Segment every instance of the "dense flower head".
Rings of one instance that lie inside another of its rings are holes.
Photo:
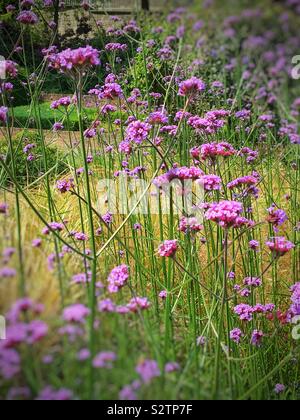
[[[14,61],[10,60],[0,60],[0,70],[1,80],[4,76],[5,79],[10,78],[16,78],[18,75],[18,70],[17,65]]]
[[[64,73],[68,73],[75,70],[81,72],[86,70],[90,67],[96,66],[100,65],[99,51],[89,46],[76,49],[67,49],[59,53],[55,54],[50,54],[48,57],[50,67],[58,70]]]
[[[74,187],[74,181],[71,179],[67,179],[69,180],[61,180],[57,181],[56,187],[59,191],[61,193],[65,193],[73,189]]]
[[[42,295],[45,307],[28,297],[17,299],[5,315],[7,340],[0,339],[0,399],[70,400],[86,398],[91,390],[99,398],[119,395],[120,399],[135,400],[156,396],[209,396],[210,387],[200,390],[193,386],[192,369],[181,369],[177,361],[185,364],[191,345],[201,359],[208,351],[212,360],[217,355],[216,378],[226,372],[226,359],[241,355],[242,369],[232,369],[232,383],[240,385],[234,392],[239,399],[251,381],[251,366],[255,363],[257,394],[274,399],[292,398],[295,393],[289,375],[295,360],[280,369],[266,388],[263,377],[272,373],[289,348],[295,348],[290,333],[300,314],[300,284],[297,279],[298,237],[300,226],[297,211],[297,196],[300,99],[292,83],[285,83],[296,69],[291,60],[299,47],[299,37],[293,13],[300,13],[300,0],[278,0],[276,16],[268,11],[232,7],[233,16],[224,17],[222,7],[213,0],[203,0],[203,8],[211,8],[202,21],[197,10],[178,8],[167,16],[140,15],[141,29],[135,21],[125,22],[126,17],[112,16],[96,22],[102,41],[100,47],[88,46],[81,48],[57,41],[65,50],[60,50],[55,45],[42,49],[49,37],[55,37],[56,25],[53,21],[54,0],[20,0],[19,6],[2,6],[8,13],[0,24],[0,33],[6,35],[10,22],[25,35],[25,39],[15,34],[11,52],[7,42],[7,56],[18,62],[0,59],[0,138],[0,164],[3,168],[3,189],[0,216],[3,225],[0,250],[0,288],[5,292],[0,307],[23,289],[31,296]],[[45,132],[46,163],[40,146],[43,129],[31,107],[25,120],[18,105],[29,102],[46,77],[45,95],[37,96],[36,108],[61,86],[63,92],[76,90],[77,97],[56,95],[48,111],[53,117],[42,122],[63,133]],[[222,304],[220,275],[228,287],[226,299],[227,312],[220,325],[224,340],[213,340],[199,307],[205,301],[208,314],[212,314],[219,299]],[[125,208],[126,215],[113,200],[122,180],[128,185],[128,198],[146,200],[147,213]],[[44,19],[39,8],[44,3],[52,16],[45,23],[45,39],[33,36],[33,51],[23,43],[42,28]],[[11,141],[24,164],[9,170]],[[78,46],[94,37],[82,19]],[[202,296],[192,277],[200,274],[202,283],[210,286]],[[113,178],[117,191],[111,191],[112,185],[101,188],[99,183],[103,177]],[[231,394],[224,380],[220,385],[219,396]],[[23,243],[15,232],[19,211]],[[92,11],[90,0],[80,0],[82,9]],[[28,219],[31,200],[38,220]],[[13,178],[20,180],[20,200],[12,193],[19,189]],[[31,74],[19,66],[22,61],[29,64]],[[169,348],[179,339],[176,355]],[[137,328],[143,319],[151,329]],[[268,337],[268,346],[260,352],[264,337]],[[24,26],[35,23],[41,22],[34,30]],[[28,127],[20,133],[12,125]],[[65,0],[59,0],[60,11],[65,7]],[[274,286],[278,277],[281,281],[280,290]],[[27,55],[35,52],[34,63]],[[60,321],[55,316],[61,305]],[[157,345],[163,332],[163,346]],[[30,364],[31,353],[38,359]],[[143,194],[135,197],[141,185]],[[38,281],[44,271],[45,282]],[[296,282],[289,291],[283,288]],[[258,353],[261,358],[246,357]],[[295,248],[286,258],[278,259]],[[49,62],[49,75],[44,67]],[[95,376],[92,390],[92,369]]]
[[[258,287],[262,285],[262,282],[260,278],[256,277],[248,277],[244,279],[243,283],[247,286]]]
[[[129,267],[125,265],[121,265],[113,269],[108,278],[108,284],[109,282],[108,291],[111,293],[116,293],[122,288],[125,286],[129,278]]]
[[[222,181],[222,180],[219,176],[215,175],[211,174],[213,175],[202,175],[199,181],[200,183],[203,187],[205,191],[216,191],[221,189]]]
[[[253,313],[261,314],[265,314],[273,312],[275,309],[275,305],[271,303],[272,304],[261,305],[263,304],[257,303],[253,308]]]
[[[175,180],[185,181],[190,180],[196,180],[200,179],[204,175],[203,171],[199,168],[198,168],[194,166],[190,167],[181,167],[173,168],[166,173],[154,179],[153,184],[157,186],[159,188],[161,188],[166,185]]]
[[[60,131],[64,129],[64,125],[60,122],[57,122],[53,124],[53,131],[56,132]]]
[[[285,237],[274,237],[273,239],[267,242],[266,243],[266,244],[269,248],[275,255],[275,256],[280,257],[284,255],[293,249],[295,246],[292,242],[288,241]]]
[[[234,309],[234,313],[239,316],[240,320],[244,321],[248,321],[248,322],[252,321],[253,317],[254,309],[250,305],[244,304],[238,304]]]
[[[196,95],[205,90],[206,86],[204,82],[202,80],[195,77],[191,77],[193,78],[184,81],[179,84],[179,95],[182,96],[192,97]]]
[[[124,140],[126,141],[122,141],[119,145],[119,152],[122,153],[127,154],[125,155],[130,155],[132,152],[132,144],[128,141]]]
[[[214,204],[213,203],[207,211],[205,215],[206,219],[218,223],[222,228],[236,227],[239,223],[241,214],[243,210],[243,206],[241,203],[234,201],[223,201]]]
[[[110,113],[115,112],[117,111],[117,107],[111,104],[108,104],[104,105],[101,109],[101,114],[106,115]]]
[[[174,56],[174,50],[167,45],[166,45],[157,52],[157,56],[163,61],[167,61],[173,58]]]
[[[260,245],[260,243],[259,242],[255,240],[251,240],[249,243],[249,248],[256,251],[259,249]]]
[[[242,332],[239,328],[236,328],[231,331],[230,332],[230,339],[236,343],[237,344],[239,344],[241,341],[243,337],[243,333]]]
[[[53,101],[51,105],[50,104],[51,109],[57,109],[61,107],[68,108],[74,101],[69,97],[63,97],[55,101]]]
[[[165,134],[165,133],[170,135],[171,136],[176,136],[178,132],[178,126],[176,125],[168,125],[161,127],[160,132],[161,133]]]
[[[116,306],[114,302],[110,299],[104,299],[100,301],[99,300],[98,307],[99,312],[103,312],[112,313],[116,311]]]
[[[34,25],[38,23],[39,22],[39,18],[38,17],[35,13],[30,10],[23,10],[25,11],[21,11],[17,17],[16,20],[22,24],[27,25]]]
[[[228,111],[224,110],[213,110],[215,111],[210,111],[205,114],[204,117],[197,116],[193,116],[188,119],[188,125],[190,126],[199,134],[211,135],[216,133],[222,128],[223,128],[226,122],[225,118],[229,115]]]
[[[120,85],[114,81],[115,82],[107,82],[99,89],[94,89],[89,92],[92,94],[96,94],[100,100],[101,99],[112,100],[123,97],[123,91]]]
[[[256,176],[252,175],[250,175],[246,176],[240,177],[230,182],[227,186],[229,189],[233,189],[245,186],[248,187],[250,187],[257,184],[258,183],[258,179]]]
[[[10,4],[7,6],[6,5],[6,9],[7,13],[10,13],[15,11],[16,9],[16,7],[14,5]]]
[[[140,144],[147,139],[148,136],[152,127],[151,126],[151,125],[145,122],[139,121],[132,121],[128,126],[126,130],[127,139],[138,144]]]
[[[276,384],[274,390],[275,393],[277,394],[281,394],[285,392],[286,388],[286,386],[282,384]]]
[[[90,272],[86,272],[88,273],[79,273],[72,276],[72,284],[85,284],[90,283],[92,277]]]
[[[281,209],[276,208],[276,206],[274,203],[268,210],[269,216],[267,217],[267,221],[272,225],[275,232],[278,232],[278,227],[279,227],[285,223],[288,219],[288,217],[285,211]]]
[[[176,240],[167,240],[159,246],[158,251],[159,255],[162,257],[174,257],[178,249],[178,241]]]
[[[168,122],[168,117],[164,112],[160,111],[156,111],[152,113],[151,113],[148,118],[147,121],[149,124],[154,125],[160,125],[167,124]]]
[[[239,153],[241,156],[245,156],[246,158],[247,163],[251,164],[252,163],[256,161],[259,155],[259,153],[258,152],[253,150],[248,147],[243,147]]]
[[[193,158],[197,159],[201,159],[205,160],[210,159],[214,160],[215,159],[219,156],[226,157],[232,156],[236,154],[236,150],[229,143],[223,142],[218,143],[214,142],[215,143],[209,143],[205,144],[200,147],[196,147],[192,149],[191,150],[191,154]]]

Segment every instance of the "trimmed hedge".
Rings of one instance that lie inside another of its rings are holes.
[[[50,103],[43,103],[39,105],[39,114],[38,119],[40,119],[42,128],[47,130],[51,130],[54,123],[61,122],[66,130],[69,129],[73,131],[78,131],[79,127],[77,115],[75,108],[70,114],[70,126],[68,126],[67,121],[64,116],[60,111],[50,109]],[[31,128],[37,128],[37,121],[33,110],[30,105],[26,106],[18,106],[13,109],[14,119],[14,126],[22,128],[26,127]],[[84,124],[86,128],[93,122],[96,116],[96,109],[86,109],[84,116]]]

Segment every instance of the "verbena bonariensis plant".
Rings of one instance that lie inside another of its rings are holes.
[[[0,198],[1,248],[1,311],[6,317],[6,339],[0,342],[0,399],[68,400],[73,399],[298,399],[299,365],[298,347],[300,306],[299,275],[299,84],[291,78],[292,56],[297,54],[299,39],[295,5],[286,1],[273,16],[257,8],[243,10],[238,6],[234,16],[210,2],[201,10],[178,9],[160,18],[149,15],[128,22],[118,17],[110,17],[108,22],[94,22],[97,32],[89,44],[63,49],[53,44],[58,40],[55,25],[39,2],[24,1],[18,10],[7,4],[7,16],[19,30],[17,42],[5,46],[5,60],[0,62],[1,194]],[[45,130],[40,103],[41,92],[53,76],[68,82],[69,90],[65,90],[48,106],[53,113],[53,130]],[[16,85],[21,85],[29,99],[27,123],[16,132],[19,108],[15,104]],[[20,182],[18,157],[21,150],[29,174],[34,162],[41,160],[43,170],[34,181]],[[42,23],[48,22],[49,41],[37,59],[34,42]],[[57,163],[50,163],[47,152],[50,143],[58,146]],[[95,16],[85,4],[86,15],[93,21]],[[65,164],[63,173],[57,173],[61,159]],[[1,27],[3,38],[8,39],[4,23]],[[78,131],[71,131],[74,117]]]

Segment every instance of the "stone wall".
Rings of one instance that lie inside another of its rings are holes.
[[[59,32],[62,36],[72,29],[75,34],[78,27],[78,23],[83,18],[88,18],[88,25],[93,29],[91,30],[96,31],[96,27],[95,22],[100,19],[103,24],[109,24],[109,18],[100,7],[93,6],[92,18],[91,19],[90,14],[79,7],[69,8],[60,12]],[[105,11],[106,13],[120,15],[126,15],[128,17],[139,10],[141,2],[137,0],[120,0],[108,2]],[[153,12],[159,12],[163,8],[161,0],[150,0],[150,10]]]

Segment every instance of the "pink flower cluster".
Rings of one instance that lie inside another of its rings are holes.
[[[224,127],[225,123],[225,118],[230,114],[224,110],[216,110],[214,111],[210,111],[206,113],[204,117],[197,116],[193,116],[188,119],[188,124],[199,134],[204,134],[209,135],[214,134],[220,129]]]
[[[105,49],[106,51],[110,51],[110,52],[114,51],[119,51],[123,52],[127,50],[128,48],[127,44],[113,43],[108,43],[109,44],[106,44]]]
[[[204,174],[202,170],[199,168],[193,166],[189,168],[188,167],[184,167],[174,168],[162,175],[157,177],[153,182],[153,184],[157,186],[158,188],[162,188],[163,186],[168,184],[172,181],[177,179],[181,181],[192,180],[197,180],[201,178]]]
[[[241,341],[244,335],[240,329],[238,328],[234,328],[230,333],[230,339],[236,343],[236,344],[240,344]]]
[[[295,246],[292,242],[288,241],[285,237],[276,237],[272,239],[274,240],[267,241],[266,244],[276,257],[281,257],[293,249]]]
[[[107,82],[99,89],[93,89],[88,93],[92,94],[97,95],[99,99],[113,100],[118,98],[122,98],[123,96],[123,91],[121,87],[118,83],[114,82],[109,82],[105,81]]]
[[[128,126],[126,132],[128,142],[129,141],[136,142],[134,143],[140,144],[147,139],[148,136],[151,129],[151,125],[145,122],[139,121],[132,121]]]
[[[216,191],[221,189],[222,181],[220,177],[212,174],[213,175],[204,175],[200,178],[199,182],[203,187],[205,191]]]
[[[203,225],[199,223],[198,219],[196,217],[192,217],[186,218],[188,217],[183,217],[180,221],[179,226],[179,230],[184,233],[186,234],[190,232],[191,233],[196,233],[201,231],[202,229],[203,231]]]
[[[134,313],[148,309],[151,305],[148,299],[144,297],[136,297],[132,299],[131,299],[129,303],[127,305],[123,306],[117,306],[111,299],[107,299],[101,300],[98,304],[98,308],[99,312],[106,313],[117,313],[123,315],[125,315],[131,312]]]
[[[286,212],[284,210],[276,208],[275,204],[274,206],[273,204],[268,210],[269,216],[267,217],[267,221],[272,225],[275,232],[278,232],[278,227],[284,224],[288,219]]]
[[[243,282],[245,286],[258,287],[260,287],[262,284],[262,282],[260,278],[256,277],[246,277]]]
[[[14,303],[10,310],[6,315],[8,323],[6,330],[6,340],[0,341],[0,375],[7,379],[11,379],[20,372],[21,359],[16,348],[21,345],[25,344],[31,346],[40,341],[48,334],[48,327],[46,323],[37,319],[31,320],[32,316],[40,315],[44,309],[43,305],[37,303],[28,298],[22,298]],[[26,314],[26,322],[24,322],[24,317]]]
[[[34,25],[38,23],[39,21],[39,19],[37,15],[33,12],[29,10],[23,10],[25,11],[21,11],[19,15],[17,16],[16,20],[22,24],[27,25]]]
[[[4,75],[7,80],[8,77],[12,78],[16,78],[18,74],[17,64],[14,62],[10,60],[3,60],[5,61],[0,61],[0,72],[1,76]]]
[[[256,176],[250,175],[248,176],[246,176],[240,177],[230,182],[227,186],[230,189],[234,189],[243,186],[249,186],[249,187],[257,184],[259,180]]]
[[[168,117],[165,113],[160,111],[155,111],[157,112],[152,112],[149,116],[147,120],[148,123],[152,125],[160,125],[167,124],[168,122]]]
[[[215,143],[207,143],[203,145],[200,147],[196,147],[192,149],[191,150],[191,156],[195,159],[200,159],[205,160],[209,159],[214,160],[218,157],[227,157],[232,156],[236,154],[236,150],[233,147],[233,146],[226,142],[222,142],[218,143],[214,142]]]
[[[207,211],[205,215],[206,219],[218,223],[221,227],[226,228],[235,227],[239,226],[241,219],[241,214],[243,210],[243,206],[241,203],[234,201],[221,201],[221,202],[210,205],[210,207]]]
[[[108,287],[108,291],[111,293],[116,293],[122,288],[125,286],[129,278],[129,267],[125,265],[121,265],[113,269],[110,274],[108,278],[108,283],[109,283]]]
[[[50,54],[48,57],[50,67],[58,70],[64,73],[69,73],[72,71],[77,71],[81,72],[87,69],[92,66],[96,66],[100,65],[99,51],[89,46],[76,49],[67,49],[59,53],[55,54]]]
[[[73,189],[74,187],[74,183],[73,179],[69,179],[67,180],[61,180],[57,181],[56,188],[60,191],[58,192],[62,193],[62,194],[67,192]]]
[[[234,313],[239,316],[240,320],[249,322],[253,320],[253,315],[256,314],[265,314],[274,312],[275,308],[275,304],[268,304],[264,305],[260,304],[255,305],[254,307],[244,303],[237,305],[234,309]]]
[[[136,367],[136,371],[140,376],[143,382],[143,383],[148,384],[155,378],[160,376],[161,374],[159,367],[156,361],[154,360],[146,360],[142,362]]]
[[[179,96],[193,97],[201,92],[205,90],[206,86],[204,82],[202,80],[195,77],[191,77],[193,78],[184,81],[179,84]]]
[[[174,257],[178,249],[178,241],[176,240],[165,240],[164,243],[159,246],[158,251],[159,255],[162,257],[167,257],[171,258]]]
[[[63,97],[53,102],[52,103],[50,107],[55,110],[61,107],[68,108],[74,101],[69,97]]]

